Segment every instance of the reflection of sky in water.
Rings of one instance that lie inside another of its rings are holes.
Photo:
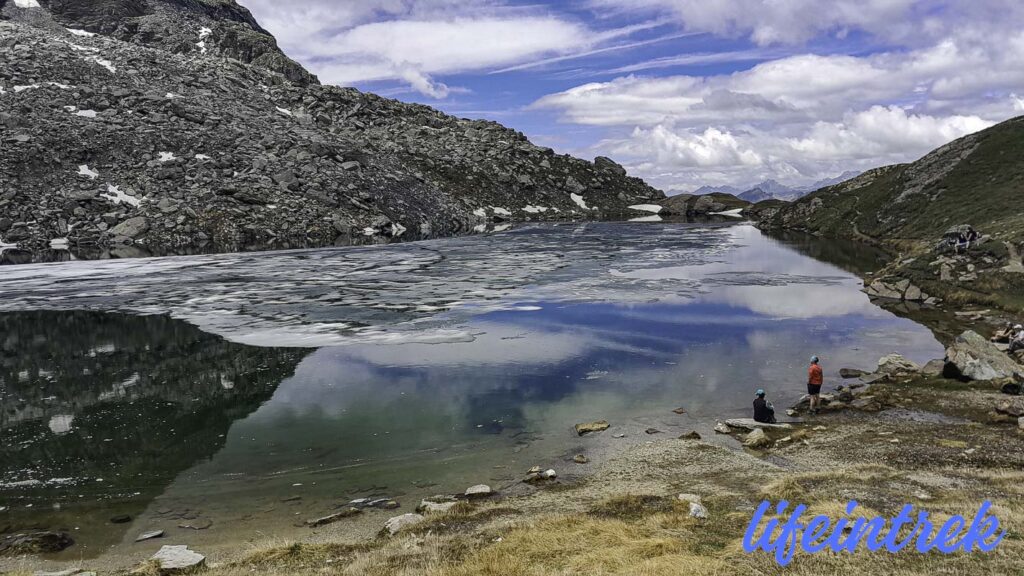
[[[470,316],[468,305],[451,314],[451,327],[473,337],[440,344],[359,344],[319,350],[301,362],[294,377],[282,382],[271,401],[234,426],[227,445],[202,475],[226,474],[243,470],[292,471],[299,476],[314,469],[357,469],[338,474],[339,483],[360,485],[408,467],[408,476],[465,484],[464,474],[499,463],[529,436],[534,454],[562,450],[575,439],[570,426],[579,421],[602,418],[621,424],[653,425],[676,434],[717,418],[746,415],[754,388],[765,387],[781,406],[803,393],[808,356],[819,354],[834,385],[840,366],[871,368],[879,357],[897,350],[920,362],[941,354],[941,348],[928,330],[871,305],[853,276],[760,236],[753,227],[726,228],[728,250],[715,250],[686,267],[667,254],[641,266],[590,272],[644,283],[625,300],[574,301],[556,289],[580,288],[571,278],[517,289],[514,301],[499,300]],[[636,298],[650,293],[652,282],[699,287],[682,293],[666,289],[667,297]],[[315,468],[300,455],[311,451],[320,455]],[[687,417],[675,417],[669,411],[680,404],[689,410]],[[583,283],[593,285],[608,281],[594,276]],[[432,320],[443,326],[445,313]],[[440,457],[446,469],[434,465]]]

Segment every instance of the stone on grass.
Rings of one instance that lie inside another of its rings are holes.
[[[402,515],[390,518],[385,523],[384,528],[389,534],[393,536],[403,529],[416,525],[424,521],[425,517],[419,514],[408,513]]]
[[[494,493],[490,486],[483,484],[479,484],[467,488],[464,495],[469,498],[481,498],[490,496]]]

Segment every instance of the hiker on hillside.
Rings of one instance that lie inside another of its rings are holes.
[[[1015,352],[1019,350],[1024,350],[1024,326],[1020,325],[1016,325],[1014,328],[1016,333],[1009,342],[1009,352]]]
[[[766,392],[762,389],[757,389],[755,400],[753,401],[754,413],[753,417],[756,422],[773,424],[776,423],[774,407],[771,403],[765,400]]]
[[[820,406],[820,392],[823,382],[823,371],[819,364],[819,358],[813,355],[811,359],[811,364],[808,370],[808,378],[807,391],[810,398],[810,405],[809,412],[812,414],[817,414]]]

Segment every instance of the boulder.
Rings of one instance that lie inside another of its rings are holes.
[[[602,431],[608,429],[610,426],[608,422],[603,420],[593,422],[581,423],[575,425],[575,430],[578,435],[582,436],[589,433]]]
[[[383,528],[388,534],[393,536],[402,530],[420,523],[424,521],[425,517],[419,514],[409,513],[387,519]]]
[[[755,428],[746,436],[743,442],[743,446],[750,448],[761,448],[769,445],[771,442],[762,428]]]
[[[966,380],[987,381],[1009,378],[1019,379],[1024,377],[1024,367],[1013,360],[1006,354],[998,350],[992,342],[973,331],[967,331],[956,338],[954,342],[947,350],[947,362],[944,374],[948,377],[952,377]]]
[[[934,359],[926,363],[921,369],[921,374],[928,376],[941,376],[945,370],[946,361],[941,359]]]
[[[997,413],[1019,418],[1020,417],[1024,416],[1024,398],[1018,397],[1001,400],[997,405],[995,409]]]
[[[846,379],[858,378],[868,374],[868,372],[862,370],[851,368],[842,368],[839,372],[841,378]]]
[[[578,464],[585,464],[589,463],[589,459],[584,455],[582,454],[578,454],[573,457],[573,461]]]
[[[689,504],[689,516],[694,518],[701,519],[707,519],[709,515],[707,508],[702,504],[698,502],[692,502],[692,500]]]
[[[493,495],[494,493],[490,486],[483,484],[479,484],[467,488],[464,494],[467,498],[484,498]]]
[[[173,574],[182,573],[194,570],[205,565],[205,556],[193,551],[189,550],[186,545],[165,545],[150,559],[157,562],[159,566],[159,570],[161,574]]]
[[[415,512],[422,514],[436,514],[448,512],[458,504],[458,500],[449,496],[434,496],[434,497],[423,499]]]
[[[677,437],[681,440],[701,440],[701,436],[698,432],[694,431],[689,432],[684,434]]]
[[[722,434],[731,434],[732,430],[724,423],[718,421],[714,427],[714,432]]]
[[[879,359],[876,373],[883,374],[912,373],[920,372],[920,366],[898,354],[890,354]]]
[[[123,236],[129,238],[136,238],[148,230],[148,222],[146,218],[140,216],[127,219],[109,230],[110,233],[115,236]]]
[[[9,555],[35,554],[59,552],[73,545],[74,541],[69,534],[63,532],[37,531],[33,532],[19,533],[0,536],[0,556]]]

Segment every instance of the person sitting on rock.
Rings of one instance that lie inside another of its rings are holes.
[[[812,414],[817,414],[820,407],[820,391],[823,384],[823,371],[819,364],[819,358],[813,355],[811,359],[811,364],[808,370],[807,392],[809,396],[809,412]]]
[[[1024,350],[1024,326],[1018,324],[1014,328],[1016,334],[1010,339],[1009,346],[1009,352],[1015,352],[1020,350]]]
[[[1017,331],[1012,323],[1008,322],[1002,330],[997,330],[994,335],[990,340],[995,343],[1009,343],[1015,335]]]
[[[757,422],[773,424],[776,423],[774,407],[771,403],[765,400],[766,392],[762,389],[756,390],[756,396],[753,402],[754,412],[753,418]]]

